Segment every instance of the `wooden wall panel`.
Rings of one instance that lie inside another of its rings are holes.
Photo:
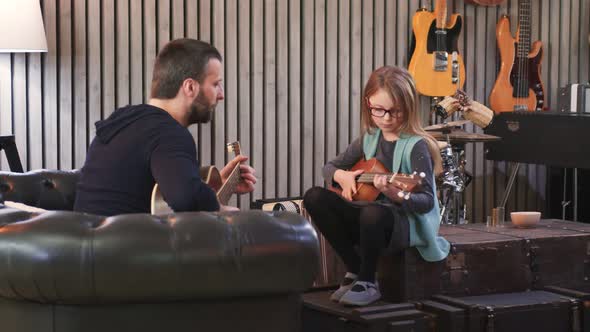
[[[88,51],[87,44],[88,40],[87,29],[88,18],[87,13],[87,8],[88,2],[82,1],[72,1],[72,10],[73,18],[72,25],[73,31],[72,42],[73,60],[72,64],[73,70],[73,82],[72,86],[73,106],[73,125],[74,135],[73,144],[74,150],[73,163],[73,167],[78,168],[82,166],[85,159],[88,142],[88,137],[91,130],[88,121],[88,109],[89,105],[88,98],[88,85],[90,82],[88,78]]]
[[[361,95],[364,83],[373,69],[384,64],[407,66],[413,13],[421,6],[431,6],[430,0],[130,0],[41,0],[49,50],[46,54],[0,54],[0,134],[15,134],[25,169],[49,168],[72,169],[83,165],[88,145],[94,136],[94,122],[109,116],[116,107],[148,101],[153,62],[158,50],[170,39],[188,37],[212,42],[224,56],[224,76],[225,100],[219,104],[213,123],[189,128],[198,145],[198,155],[203,164],[222,164],[229,159],[224,143],[238,139],[258,172],[259,180],[255,193],[231,200],[244,208],[253,199],[301,195],[313,185],[323,185],[320,167],[359,135]],[[547,92],[547,103],[550,108],[556,107],[559,87],[569,83],[588,81],[590,67],[589,40],[590,0],[532,0],[532,37],[544,42],[543,78]],[[468,70],[465,91],[484,104],[495,81],[498,65],[494,26],[502,14],[510,14],[513,32],[516,26],[518,0],[508,0],[498,7],[479,7],[457,0],[449,4],[449,10],[463,15],[466,22],[458,44]],[[475,179],[465,193],[469,220],[482,222],[501,198],[512,163],[485,161],[482,144],[467,144],[467,167]],[[545,166],[523,164],[507,209],[542,209],[545,203]],[[421,97],[424,124],[441,120],[429,114],[430,98]],[[7,161],[1,156],[0,169],[8,170]],[[483,132],[479,128],[467,124],[466,131]]]

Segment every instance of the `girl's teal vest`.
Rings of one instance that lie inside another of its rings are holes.
[[[450,247],[449,242],[442,237],[438,236],[438,232],[440,223],[440,213],[436,190],[436,183],[433,174],[432,177],[434,205],[430,211],[424,214],[408,213],[409,226],[410,232],[410,246],[416,247],[423,258],[427,261],[439,261],[443,259],[448,255]],[[415,144],[423,138],[420,136],[402,134],[398,140],[395,147],[393,158],[392,172],[397,172],[408,174],[412,173],[411,160],[411,153]],[[375,156],[381,131],[378,129],[372,134],[366,133],[363,140],[363,149],[365,157],[368,160]]]

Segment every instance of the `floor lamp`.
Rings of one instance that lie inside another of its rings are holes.
[[[39,0],[0,0],[0,53],[20,53],[47,52],[47,44],[45,32]],[[12,171],[22,171],[22,165],[19,169],[13,169],[13,165],[20,165],[16,144],[13,149],[4,147]],[[2,112],[11,112],[11,109],[2,109],[1,99],[11,97],[3,94],[2,83],[2,79],[10,79],[10,75],[0,75],[0,120]],[[8,142],[12,141],[14,146],[14,135],[15,129],[12,127],[12,134],[7,136],[1,136],[8,134],[0,132],[0,140]],[[5,73],[9,72],[10,68],[0,68],[0,73]],[[14,161],[15,155],[18,160]]]

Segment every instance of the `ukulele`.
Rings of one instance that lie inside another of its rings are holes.
[[[467,3],[475,4],[476,5],[491,6],[495,6],[500,4],[506,0],[466,0]]]
[[[225,182],[223,182],[219,171],[215,166],[205,166],[200,168],[199,173],[204,182],[212,188],[216,193],[217,199],[221,205],[226,205],[234,192],[241,179],[240,168],[240,164],[237,164],[232,170]],[[154,185],[151,196],[151,214],[166,214],[174,212],[166,202],[159,189],[157,184]],[[241,154],[240,142],[227,143],[228,152],[234,152],[234,156],[237,156]]]
[[[365,172],[356,177],[357,187],[357,191],[352,197],[354,201],[375,201],[381,192],[377,188],[373,186],[374,177],[380,175],[387,175],[389,183],[394,183],[399,187],[403,188],[403,191],[399,193],[399,197],[408,200],[410,197],[410,193],[419,188],[424,177],[424,173],[408,175],[399,173],[390,173],[385,166],[375,158],[372,158],[368,160],[362,159],[355,164],[351,169],[351,171],[364,170]],[[334,187],[330,187],[331,190],[341,195],[342,190]]]
[[[408,69],[414,78],[417,90],[423,95],[435,97],[453,95],[457,90],[462,88],[465,82],[465,68],[462,57],[458,54],[458,38],[462,25],[462,17],[458,14],[452,14],[449,26],[447,23],[447,5],[446,0],[435,0],[435,12],[430,12],[423,8],[419,9],[413,18],[412,24],[413,30],[410,54],[411,58]]]
[[[530,52],[531,46],[531,0],[520,0],[518,5],[519,25],[517,39],[513,39],[510,29],[510,23],[507,16],[503,16],[498,22],[496,31],[498,47],[500,52],[501,60],[500,71],[489,97],[491,107],[495,112],[528,111],[539,111],[544,110],[544,87],[541,79],[542,41],[535,41]]]

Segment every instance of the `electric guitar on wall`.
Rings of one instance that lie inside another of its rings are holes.
[[[221,205],[226,205],[234,192],[241,179],[240,168],[240,164],[237,164],[228,177],[225,182],[223,182],[219,171],[215,166],[205,166],[200,168],[200,175],[204,182],[208,184],[216,193],[217,199]],[[151,197],[151,214],[166,214],[174,212],[166,202],[159,189],[158,184],[155,184]],[[234,152],[234,156],[237,156],[241,154],[240,142],[234,142],[227,144],[228,152]]]
[[[412,19],[413,32],[410,52],[411,58],[408,69],[414,78],[417,89],[422,95],[437,97],[453,95],[457,90],[462,88],[465,82],[465,68],[462,57],[458,54],[458,38],[462,25],[462,17],[458,14],[452,14],[449,26],[447,23],[447,0],[435,0],[435,7],[434,12],[430,12],[423,8],[419,9]]]
[[[501,58],[500,71],[490,95],[490,106],[496,113],[516,111],[540,111],[546,109],[544,103],[545,95],[544,88],[541,78],[541,65],[543,53],[541,41],[536,41],[531,45],[531,0],[520,0],[518,5],[519,25],[517,39],[513,39],[510,29],[510,23],[507,16],[503,16],[498,22],[496,32],[498,46]]]

